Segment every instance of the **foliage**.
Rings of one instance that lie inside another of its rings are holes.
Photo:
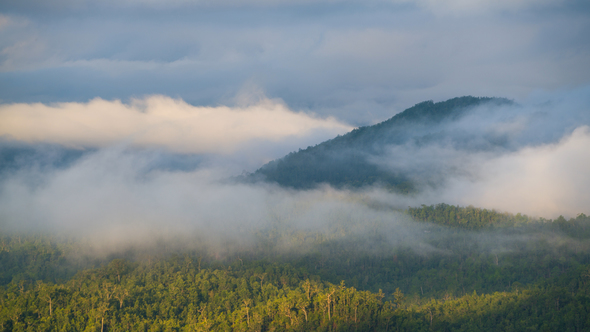
[[[406,170],[392,169],[380,166],[372,160],[387,153],[388,146],[414,142],[422,145],[438,141],[441,129],[439,125],[445,122],[457,120],[475,107],[485,104],[501,105],[512,103],[503,98],[479,98],[467,96],[436,103],[429,101],[418,104],[377,125],[361,127],[343,135],[306,149],[293,152],[282,158],[268,163],[244,180],[263,180],[294,188],[312,188],[320,184],[328,184],[336,188],[347,187],[356,188],[378,184],[395,191],[406,193],[417,191],[416,185],[412,179],[413,175]]]
[[[525,215],[518,214],[515,216],[508,213],[501,213],[494,210],[490,210],[478,208],[472,206],[464,207],[455,206],[442,203],[435,205],[428,206],[424,205],[416,208],[409,207],[406,212],[416,220],[472,230],[495,226],[500,227],[520,225],[532,222],[534,219]]]
[[[287,255],[281,252],[273,241],[222,257],[200,251],[168,252],[142,259],[135,257],[98,260],[74,264],[71,255],[83,251],[83,242],[44,235],[2,236],[2,274],[8,282],[0,288],[0,331],[201,331],[523,331],[527,330],[578,331],[590,329],[590,273],[589,234],[590,218],[583,214],[568,220],[562,216],[555,220],[535,219],[520,215],[514,216],[470,207],[464,208],[441,204],[434,206],[409,209],[408,214],[424,215],[425,219],[414,223],[424,234],[420,244],[392,245],[377,227],[362,238],[350,232],[340,237],[334,235],[341,225],[323,234],[303,234],[308,251]],[[282,228],[275,228],[259,232],[258,242],[274,238],[279,242],[302,235]],[[455,211],[466,223],[452,223],[446,211]]]
[[[74,257],[81,249],[81,244],[73,239],[47,235],[16,234],[6,235],[0,235],[0,286],[10,282],[31,281],[42,280],[48,282],[57,282],[70,279],[79,269],[92,266],[96,264],[94,259],[86,257]]]
[[[351,330],[372,331],[400,330],[405,331],[455,330],[460,331],[513,330],[542,329],[568,331],[584,330],[590,327],[590,288],[588,284],[588,265],[555,279],[551,284],[526,288],[515,284],[510,291],[479,295],[475,292],[459,297],[446,296],[440,299],[430,299],[417,296],[408,301],[398,289],[391,302],[383,292],[360,291],[343,283],[332,284],[286,264],[274,264],[259,262],[213,268],[209,267],[199,270],[189,257],[174,256],[151,264],[136,264],[121,260],[100,268],[82,271],[65,284],[37,283],[12,283],[0,291],[0,330],[6,331],[47,330],[57,329],[65,331],[185,331],[192,330],[263,331],[289,330],[294,331],[347,331]],[[125,272],[121,274],[120,266],[125,266]]]

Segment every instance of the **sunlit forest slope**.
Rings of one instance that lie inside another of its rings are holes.
[[[546,220],[476,208],[441,204],[407,209],[403,212],[391,212],[392,219],[406,218],[409,242],[393,242],[388,234],[400,226],[390,227],[390,222],[363,224],[368,229],[362,234],[351,231],[355,225],[338,222],[321,231],[293,230],[278,223],[267,229],[250,229],[255,239],[250,245],[222,252],[212,247],[191,246],[189,241],[180,246],[164,245],[151,249],[116,251],[105,257],[94,256],[91,243],[84,240],[47,235],[2,234],[0,252],[0,331],[366,331],[584,331],[590,329],[590,218],[582,214],[575,218]]]

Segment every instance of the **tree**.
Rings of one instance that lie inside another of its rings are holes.
[[[392,295],[394,296],[394,300],[397,308],[401,308],[404,302],[405,297],[403,293],[401,292],[399,288],[396,288],[395,292]]]

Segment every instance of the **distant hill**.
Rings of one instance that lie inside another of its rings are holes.
[[[510,100],[502,98],[493,98],[465,96],[451,99],[443,102],[424,101],[378,124],[357,128],[346,134],[305,149],[293,152],[280,159],[269,162],[249,176],[249,180],[260,180],[277,183],[282,186],[300,189],[309,189],[325,183],[338,188],[346,187],[357,188],[370,185],[378,184],[399,192],[412,192],[416,190],[416,185],[412,179],[420,169],[415,171],[385,167],[375,160],[391,152],[391,147],[413,144],[423,146],[439,142],[443,139],[462,149],[482,149],[502,143],[491,138],[484,143],[474,146],[468,137],[452,134],[446,125],[462,118],[474,108],[485,104],[500,105],[513,104]],[[401,154],[398,158],[405,158]]]

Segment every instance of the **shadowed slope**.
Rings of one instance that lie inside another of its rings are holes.
[[[321,184],[328,184],[334,187],[360,187],[376,184],[401,192],[411,192],[417,189],[411,175],[408,171],[385,167],[372,160],[386,154],[391,146],[399,146],[410,143],[422,146],[438,142],[442,139],[450,139],[454,145],[465,145],[464,136],[453,138],[442,126],[460,119],[476,107],[486,104],[499,105],[512,104],[509,100],[501,98],[480,98],[467,96],[436,103],[429,101],[420,103],[379,124],[357,128],[346,134],[297,152],[293,152],[280,159],[269,162],[252,174],[251,179],[261,179],[284,186],[300,189],[312,188]],[[475,149],[481,149],[485,147],[479,146]],[[486,142],[493,145],[498,143]],[[401,158],[405,156],[395,156]]]

